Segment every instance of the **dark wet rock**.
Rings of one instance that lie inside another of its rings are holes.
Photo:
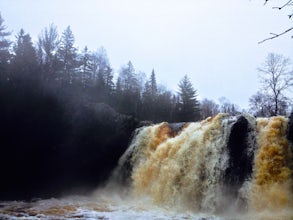
[[[291,150],[293,154],[293,111],[290,115],[288,124],[287,129],[287,138],[291,143]]]
[[[132,117],[120,114],[108,105],[103,103],[95,103],[83,102],[66,104],[53,94],[34,87],[21,88],[5,87],[1,86],[0,91],[0,170],[1,174],[0,189],[0,200],[31,199],[36,197],[47,198],[54,196],[62,195],[67,192],[87,192],[107,180],[111,172],[117,164],[120,157],[127,148],[132,133],[139,123]]]
[[[119,164],[118,165],[112,174],[111,179],[111,183],[117,184],[117,183],[121,185],[122,186],[129,186],[131,183],[131,175],[133,168],[133,160],[132,162],[133,150],[135,148],[130,148],[131,141],[132,141],[134,137],[138,135],[141,130],[142,130],[144,126],[141,127],[140,124],[139,124],[137,129],[135,129],[131,136],[130,140],[127,146],[127,148],[122,156],[119,160]]]
[[[140,121],[137,127],[139,128],[140,127],[150,126],[154,124],[152,121]]]
[[[289,120],[287,128],[287,135],[288,141],[289,139],[292,143],[293,141],[293,112],[292,112],[289,117]]]
[[[253,140],[256,137],[252,136],[253,134],[253,129],[250,125],[247,119],[243,116],[239,116],[236,122],[232,126],[227,146],[229,157],[228,167],[225,172],[224,179],[224,186],[225,184],[224,194],[229,197],[233,204],[237,199],[240,201],[238,197],[239,195],[239,190],[245,181],[251,177],[252,173],[254,152],[251,145],[255,144]],[[241,206],[246,204],[240,204]]]
[[[109,176],[111,172],[117,165],[119,159],[126,149],[129,143],[131,135],[138,123],[133,117],[122,115],[116,112],[108,106],[102,103],[103,104],[95,104],[93,109],[87,107],[83,112],[83,114],[87,114],[86,119],[78,118],[74,121],[74,133],[72,143],[72,147],[64,152],[64,157],[68,158],[64,161],[71,161],[73,168],[67,166],[67,170],[71,170],[74,171],[74,175],[68,175],[68,182],[72,181],[69,179],[79,180],[79,184],[83,186],[90,184],[91,187],[95,187],[97,183],[105,181]],[[73,156],[68,157],[69,152]]]

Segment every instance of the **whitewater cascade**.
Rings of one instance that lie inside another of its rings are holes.
[[[91,195],[82,196],[78,195],[66,196],[62,198],[41,199],[37,198],[31,201],[0,201],[0,219],[23,219],[27,220],[76,219],[146,220],[155,219],[167,220],[171,219],[214,220],[293,220],[293,170],[292,165],[293,117],[289,119],[281,116],[266,118],[255,118],[248,115],[230,116],[226,114],[220,114],[200,122],[171,124],[163,123],[141,127],[134,132],[132,140],[127,150],[120,159],[118,165],[109,181],[105,186],[97,188]]]
[[[233,213],[240,213],[244,216],[251,215],[260,219],[293,219],[293,212],[292,147],[290,142],[287,138],[288,128],[288,119],[280,116],[268,118],[255,118],[249,115],[235,116],[230,116],[226,114],[218,114],[217,116],[208,118],[200,122],[175,124],[162,123],[138,128],[128,149],[120,159],[118,168],[114,172],[114,179],[128,186],[134,198],[143,198],[148,197],[155,204],[174,210],[222,214]]]

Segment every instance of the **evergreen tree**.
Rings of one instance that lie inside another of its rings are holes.
[[[180,99],[178,94],[173,94],[171,102],[172,103],[171,107],[172,105],[171,112],[171,120],[169,121],[174,122],[180,122],[180,117],[179,119],[180,113],[179,115],[180,111],[179,112],[180,108]]]
[[[200,118],[199,109],[199,105],[198,101],[196,97],[197,96],[196,91],[193,87],[192,82],[191,84],[190,80],[186,74],[183,79],[180,82],[178,86],[179,86],[179,93],[178,93],[180,98],[179,103],[179,120],[183,122],[194,121],[199,119]]]
[[[92,53],[91,56],[91,61],[92,65],[91,72],[91,78],[95,85],[97,82],[100,63],[100,58],[98,50],[97,52]]]
[[[151,94],[154,100],[156,98],[157,94],[157,86],[155,73],[153,68],[151,75],[150,81],[151,93]]]
[[[111,93],[113,89],[114,85],[113,80],[113,74],[112,69],[110,66],[109,60],[105,49],[102,46],[95,55],[96,59],[95,60],[95,65],[98,67],[94,68],[97,70],[97,83],[98,92],[102,93],[105,95],[107,93]]]
[[[17,39],[15,46],[14,44],[14,54],[13,58],[12,63],[13,74],[18,76],[19,77],[24,78],[24,77],[32,79],[36,79],[37,75],[36,71],[38,66],[35,48],[33,46],[30,35],[25,33],[23,29],[22,28],[16,37]]]
[[[112,68],[110,66],[109,60],[105,49],[103,47],[96,51],[97,52],[91,54],[91,60],[90,58],[91,64],[91,83],[92,81],[94,87],[92,89],[94,95],[96,99],[100,102],[105,102],[109,104],[111,104],[108,102],[113,102],[111,98],[112,98],[113,92],[114,91],[113,72]]]
[[[119,113],[122,105],[121,101],[122,103],[122,95],[121,80],[119,76],[116,81],[115,86],[113,92],[113,103],[114,101],[113,105],[115,109],[116,109]]]
[[[5,32],[6,28],[4,24],[3,25],[4,21],[0,13],[0,80],[2,77],[5,78],[7,77],[7,73],[8,63],[10,59],[10,54],[9,50],[11,43],[7,38],[10,34],[10,32]]]
[[[139,111],[141,104],[141,100],[140,96],[141,92],[141,89],[139,85],[138,80],[136,76],[135,70],[130,60],[127,65],[120,70],[119,75],[119,83],[121,87],[121,94],[120,96],[121,98],[119,102],[120,103],[119,108],[122,113],[127,114],[134,116],[138,116],[139,115]]]
[[[142,110],[142,114],[144,118],[145,119],[153,121],[157,121],[158,117],[157,112],[156,113],[158,102],[157,104],[158,95],[156,79],[154,70],[153,69],[149,80],[145,83],[144,90],[142,96],[143,107]]]
[[[172,93],[164,88],[160,88],[160,91],[158,91],[157,100],[156,98],[155,107],[155,113],[154,118],[155,116],[155,122],[159,122],[166,121],[171,122],[173,121],[172,118],[173,105],[172,100]]]
[[[92,80],[91,76],[92,66],[91,60],[91,56],[88,50],[87,46],[86,45],[84,49],[82,52],[80,59],[80,80],[83,87],[86,88],[90,86]]]
[[[66,83],[72,84],[73,80],[75,76],[75,72],[77,65],[77,50],[74,46],[75,39],[70,27],[69,25],[62,34],[60,45],[60,46],[58,50],[58,57],[61,63],[62,69],[62,73]]]
[[[138,88],[138,81],[136,77],[135,70],[131,61],[129,61],[126,66],[127,67],[123,67],[119,73],[120,81],[122,89],[125,92],[132,92]]]
[[[122,93],[121,80],[119,76],[118,78],[115,85],[114,95],[115,99],[116,106],[119,110],[121,98]]]
[[[112,93],[114,89],[114,85],[113,78],[114,78],[113,73],[113,69],[109,66],[108,65],[105,71],[104,76],[105,88],[107,93],[112,94]]]

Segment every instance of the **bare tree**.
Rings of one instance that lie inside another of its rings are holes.
[[[230,100],[225,97],[221,97],[220,99],[219,97],[220,107],[220,112],[225,113],[227,113],[231,115],[236,115],[240,113],[239,108],[236,104],[231,103]]]
[[[212,100],[207,99],[203,99],[200,103],[201,116],[203,120],[204,119],[208,117],[213,116],[219,113],[220,112],[219,105]]]
[[[287,9],[292,9],[288,13],[287,15],[289,19],[292,19],[293,17],[293,12],[292,8],[293,4],[293,0],[284,0],[283,3],[278,6],[274,6],[271,8],[275,9],[279,10],[279,11]],[[287,34],[287,33],[292,31],[293,29],[293,27],[289,27],[291,28],[287,28],[287,29],[280,33],[270,33],[272,36],[265,39],[259,42],[259,44],[264,42],[268,40],[272,40],[273,39],[281,36]],[[265,0],[264,5],[265,5],[269,2],[271,2],[271,0]],[[293,36],[292,37],[293,39]]]
[[[271,101],[269,95],[258,91],[256,94],[252,95],[249,99],[249,105],[250,107],[249,112],[253,114],[254,116],[259,117],[268,117],[272,114],[273,110],[272,102]]]
[[[50,26],[44,29],[39,36],[38,41],[37,57],[39,62],[43,69],[44,78],[45,80],[49,80],[56,79],[56,72],[58,68],[58,61],[56,55],[58,49],[59,43],[59,39],[58,35],[57,28],[54,24],[50,24]]]
[[[265,61],[262,65],[258,70],[260,74],[261,83],[263,87],[272,101],[273,109],[272,115],[277,115],[282,113],[281,110],[285,99],[287,99],[285,93],[293,83],[293,79],[292,74],[293,74],[292,69],[290,71],[290,59],[286,58],[281,55],[270,53],[267,57]]]

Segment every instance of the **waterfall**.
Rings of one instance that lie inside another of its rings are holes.
[[[249,115],[235,116],[230,116],[226,114],[218,114],[217,116],[208,118],[200,122],[173,124],[164,123],[147,126],[137,129],[129,148],[120,159],[119,165],[114,174],[114,178],[128,186],[133,198],[149,198],[153,204],[180,211],[185,210],[196,212],[215,213],[219,214],[229,212],[241,213],[245,216],[249,215],[260,216],[264,213],[270,213],[271,219],[286,219],[293,216],[292,151],[291,142],[287,139],[288,131],[288,119],[280,116],[269,118],[255,118]],[[270,219],[264,216],[263,219]]]
[[[290,144],[286,137],[288,120],[283,117],[274,117],[270,119],[257,119],[257,130],[258,136],[257,141],[258,147],[254,161],[254,169],[252,183],[251,196],[250,198],[251,202],[250,204],[251,208],[257,211],[267,209],[275,211],[287,209],[293,210],[293,199],[292,164],[292,154]]]
[[[40,199],[29,201],[0,201],[0,219],[126,219],[140,219],[144,220],[153,219],[167,220],[171,219],[216,220],[288,220],[293,219],[293,157],[292,153],[293,129],[293,117],[287,118],[279,116],[268,118],[256,118],[248,115],[230,116],[226,114],[220,114],[199,122],[170,124],[165,122],[141,127],[134,132],[130,145],[119,161],[118,165],[106,186],[100,187],[90,195],[85,196],[73,195],[62,198]]]

